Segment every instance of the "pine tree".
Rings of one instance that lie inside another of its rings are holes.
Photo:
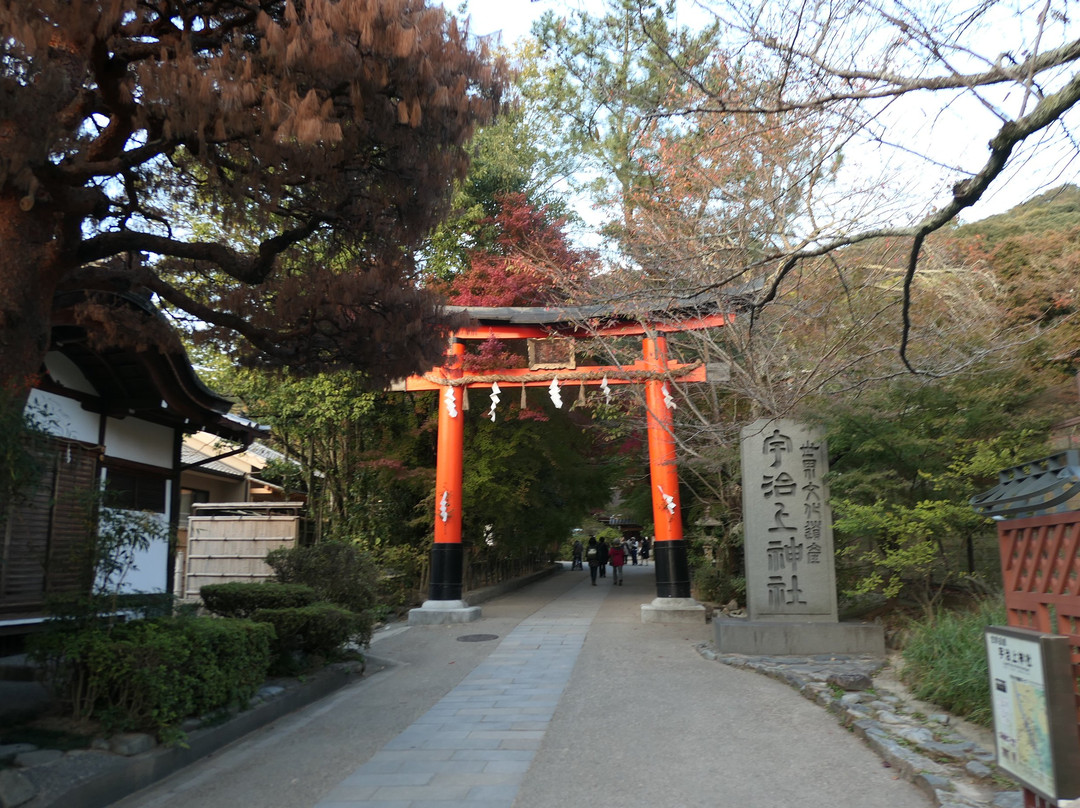
[[[151,294],[174,310],[203,322],[202,337],[231,339],[242,357],[311,370],[345,365],[364,370],[374,382],[409,371],[438,356],[443,345],[433,298],[416,290],[412,253],[445,210],[452,182],[467,170],[466,141],[497,108],[505,69],[451,17],[421,0],[256,0],[245,5],[206,0],[86,2],[3,0],[0,14],[0,383],[24,398],[48,348],[54,295],[63,290],[132,290]],[[111,314],[91,299],[82,320],[107,323]],[[192,228],[192,212],[217,225]],[[300,249],[315,244],[314,261]]]

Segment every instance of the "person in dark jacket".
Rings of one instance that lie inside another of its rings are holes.
[[[585,557],[589,567],[592,585],[596,586],[598,571],[600,568],[600,556],[597,541],[594,536],[590,536],[585,551]]]
[[[605,540],[601,537],[598,542],[598,549],[600,562],[599,573],[599,577],[604,578],[606,577],[606,568],[609,558],[609,547]]]
[[[572,570],[577,569],[584,569],[582,562],[583,556],[583,546],[580,539],[575,539],[572,548]]]

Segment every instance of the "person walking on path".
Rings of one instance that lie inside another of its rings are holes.
[[[596,586],[597,582],[598,571],[600,568],[600,556],[599,549],[595,536],[590,536],[588,540],[588,544],[585,551],[585,555],[589,568],[592,585]]]
[[[620,541],[615,539],[609,553],[609,560],[612,567],[613,576],[613,585],[622,585],[623,581],[623,568],[626,558],[626,553],[624,548]]]
[[[648,537],[644,537],[641,542],[640,554],[641,554],[642,565],[647,565],[648,563],[650,551],[650,540]]]
[[[604,578],[606,577],[606,568],[609,557],[609,546],[603,537],[600,537],[597,547],[599,556],[599,577]]]
[[[584,569],[582,562],[583,552],[583,546],[580,539],[575,539],[572,550],[572,570],[577,569]]]
[[[627,542],[626,547],[630,557],[632,565],[638,565],[639,543],[637,537],[631,537],[629,541]]]

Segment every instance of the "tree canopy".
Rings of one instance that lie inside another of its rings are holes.
[[[794,220],[786,238],[773,240],[763,252],[716,275],[708,284],[720,285],[749,274],[766,277],[766,287],[755,303],[760,308],[777,299],[802,264],[846,246],[877,238],[903,239],[906,247],[899,355],[912,371],[919,369],[909,355],[914,319],[914,283],[929,235],[940,230],[994,189],[1029,168],[1032,153],[1059,145],[1060,165],[1076,159],[1075,109],[1080,97],[1080,42],[1070,24],[1068,4],[1057,0],[1036,4],[989,2],[866,3],[856,0],[809,5],[798,0],[708,0],[700,7],[723,32],[723,48],[756,68],[749,74],[733,71],[718,82],[696,64],[679,62],[679,50],[666,48],[670,63],[678,67],[680,82],[698,90],[688,103],[675,104],[658,114],[679,117],[689,115],[725,120],[735,115],[779,123],[794,114],[813,112],[848,133],[817,154],[822,168],[857,155],[836,185],[811,187],[802,200],[807,214]],[[952,141],[973,132],[985,132],[986,149],[968,148],[957,154]],[[639,27],[647,30],[658,2],[639,0]],[[913,201],[914,185],[918,185],[922,202]],[[951,120],[952,131],[936,123]],[[751,77],[750,93],[742,79]]]
[[[413,252],[447,208],[452,181],[468,169],[467,140],[496,111],[506,71],[443,9],[418,0],[261,0],[241,5],[213,0],[87,2],[8,0],[0,4],[0,365],[5,386],[23,390],[38,371],[49,340],[52,298],[59,289],[135,289],[155,295],[173,310],[198,320],[202,338],[231,340],[243,358],[290,365],[294,370],[357,367],[375,383],[436,359],[443,348],[436,299],[416,289]],[[191,226],[192,214],[218,219],[211,230]],[[229,235],[238,221],[244,223],[244,239]]]

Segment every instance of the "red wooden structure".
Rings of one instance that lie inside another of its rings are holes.
[[[717,313],[714,306],[710,314],[686,316],[672,322],[645,322],[591,309],[589,319],[565,309],[464,309],[477,324],[454,331],[444,365],[424,375],[409,377],[395,389],[440,391],[434,537],[427,607],[447,615],[457,605],[463,606],[461,525],[464,389],[515,388],[545,386],[556,392],[562,385],[645,384],[655,537],[654,550],[658,598],[690,598],[689,566],[683,538],[671,410],[675,404],[666,385],[669,381],[706,382],[708,367],[703,363],[680,363],[669,360],[665,333],[724,326],[734,318],[730,312]],[[625,366],[577,366],[573,360],[560,367],[504,368],[466,376],[463,371],[464,340],[547,340],[556,337],[570,341],[601,336],[634,336],[643,336],[643,358]]]
[[[1041,632],[1067,636],[1070,645],[1073,675],[1076,684],[1075,705],[1077,725],[1077,742],[1080,743],[1080,510],[1075,509],[1076,497],[1080,496],[1080,451],[1068,450],[1052,456],[1028,462],[1000,472],[998,486],[972,499],[972,504],[978,512],[998,518],[998,539],[1009,625]],[[1052,808],[1052,804],[1025,788],[1025,808]]]
[[[1009,625],[1067,636],[1071,647],[1074,678],[1077,682],[1076,713],[1080,744],[1080,511],[1004,521],[997,524]],[[1032,792],[1025,790],[1025,807],[1030,808],[1051,808],[1051,804]]]

